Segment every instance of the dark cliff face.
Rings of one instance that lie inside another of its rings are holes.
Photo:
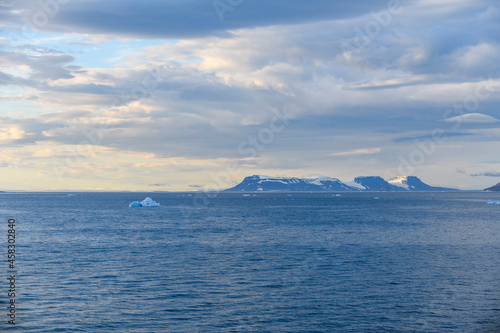
[[[485,191],[491,191],[500,192],[500,183],[497,184],[491,187],[484,190]]]

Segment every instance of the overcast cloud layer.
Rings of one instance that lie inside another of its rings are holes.
[[[389,177],[413,174],[434,185],[480,190],[500,181],[500,7],[497,1],[429,1],[313,1],[150,1],[145,4],[135,1],[53,0],[41,1],[10,0],[0,4],[0,131],[2,188],[12,190],[103,189],[108,190],[177,190],[228,187],[251,174],[302,176],[321,174],[347,180],[362,174]]]

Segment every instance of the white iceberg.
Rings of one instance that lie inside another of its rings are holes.
[[[500,204],[500,201],[495,201],[491,200],[486,203],[490,204]]]
[[[149,197],[146,197],[141,203],[143,207],[156,207],[160,206],[160,203],[156,202]]]
[[[129,207],[156,207],[160,206],[160,203],[156,202],[149,197],[147,197],[141,202],[135,201],[131,203],[130,203]]]

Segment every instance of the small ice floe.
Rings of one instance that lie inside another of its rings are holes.
[[[149,197],[147,197],[141,202],[135,201],[131,203],[130,203],[129,207],[156,207],[160,206],[160,203],[156,202]]]
[[[72,197],[76,196],[76,194],[67,194],[67,197]]]
[[[336,194],[336,197],[341,197],[343,195],[339,194]]]
[[[490,200],[486,203],[489,204],[500,204],[500,201],[496,201]]]
[[[374,201],[375,200],[381,199],[378,197],[374,197]]]
[[[248,194],[243,194],[243,197],[249,197],[252,195]]]

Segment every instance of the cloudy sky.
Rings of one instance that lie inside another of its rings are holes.
[[[500,182],[500,3],[495,0],[361,0],[355,1],[303,0],[104,0],[5,0],[0,3],[0,190],[131,190],[136,191],[222,189],[240,181],[247,175],[294,176],[326,175],[347,181],[357,176],[377,175],[386,178],[402,175],[416,175],[429,184],[479,190]]]

